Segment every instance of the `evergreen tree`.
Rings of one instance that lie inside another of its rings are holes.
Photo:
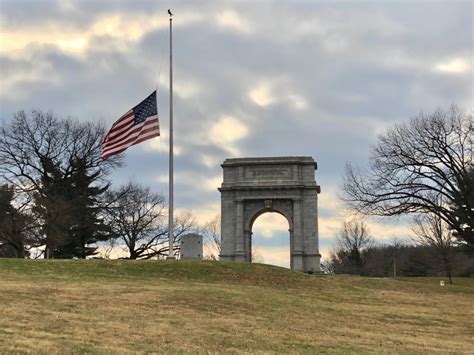
[[[92,183],[96,180],[98,172],[88,175],[87,172],[87,167],[84,159],[78,159],[72,164],[74,171],[71,176],[71,194],[73,219],[74,223],[71,227],[69,235],[73,249],[73,256],[81,258],[85,258],[88,256],[96,254],[97,247],[92,247],[88,245],[109,239],[111,232],[110,228],[106,225],[100,215],[102,211],[99,200],[101,195],[108,189],[109,185],[101,186],[93,186]]]
[[[97,247],[93,247],[89,245],[100,241],[107,240],[110,234],[109,228],[104,224],[100,216],[101,210],[99,203],[99,197],[107,190],[108,185],[101,187],[91,185],[96,181],[98,172],[88,175],[85,159],[77,159],[70,164],[71,168],[69,172],[62,172],[59,167],[51,159],[44,157],[44,173],[42,179],[42,192],[35,194],[35,213],[43,220],[43,230],[46,236],[46,248],[45,257],[64,258],[85,258],[91,255],[95,255]]]
[[[22,210],[22,205],[15,207],[13,203],[15,197],[14,188],[5,184],[5,185],[0,186],[0,256],[7,257],[15,257],[22,258],[27,255],[27,247],[35,243],[36,241],[34,232],[35,228],[34,219]]]
[[[462,244],[466,245],[468,250],[472,253],[474,253],[474,168],[470,167],[468,170],[465,177],[458,182],[460,193],[454,200],[451,206],[456,219],[459,223],[461,227],[461,231],[454,230],[453,234],[458,240]]]

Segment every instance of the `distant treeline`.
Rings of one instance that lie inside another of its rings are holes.
[[[362,276],[383,277],[424,276],[446,276],[446,268],[442,257],[436,247],[430,246],[410,245],[397,243],[394,245],[383,245],[373,246],[369,249],[361,251],[360,257],[356,258],[347,257],[343,256],[339,258],[332,256],[330,260],[323,263],[323,268],[327,273],[361,275]],[[449,254],[451,276],[474,277],[474,258],[462,247],[453,247]]]

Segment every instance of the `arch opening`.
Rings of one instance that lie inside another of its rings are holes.
[[[261,263],[290,268],[291,264],[291,228],[289,220],[285,216],[279,212],[274,210],[266,210],[256,214],[250,224],[250,243],[251,261],[257,263]]]

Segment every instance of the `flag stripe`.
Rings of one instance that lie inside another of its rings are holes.
[[[109,131],[109,135],[112,135],[117,132],[123,130],[123,128],[129,126],[129,125],[134,123],[134,117],[132,114],[132,116],[121,122],[120,123],[119,125],[113,126],[111,130]]]
[[[127,135],[136,131],[144,124],[155,123],[155,121],[158,125],[158,117],[156,116],[149,116],[151,117],[144,122],[138,124],[134,124],[127,126],[127,129],[122,130],[113,135],[107,137],[106,143],[110,144],[114,144],[114,142],[122,139]]]
[[[147,133],[139,137],[141,138],[137,140],[129,143],[124,146],[121,146],[117,148],[108,150],[109,151],[104,151],[103,155],[103,159],[113,155],[118,154],[124,151],[131,146],[142,142],[152,138],[160,136],[160,134],[159,130],[154,130],[151,132]]]
[[[123,115],[117,122],[115,122],[110,131],[112,131],[116,129],[119,129],[122,125],[131,121],[133,121],[134,118],[134,114],[132,110]]]
[[[109,133],[106,137],[104,142],[109,142],[116,138],[118,136],[125,132],[125,133],[134,126],[134,122],[132,121],[121,129],[113,132],[109,132]]]
[[[133,116],[134,116],[134,114],[133,110],[130,110],[126,113],[114,123],[113,127],[117,126],[119,124],[123,121]]]
[[[159,120],[155,119],[151,121],[150,122],[146,121],[141,124],[133,126],[132,129],[131,129],[121,136],[108,141],[107,143],[107,147],[114,147],[118,144],[122,144],[123,143],[130,138],[136,136],[137,134],[139,135],[143,128],[143,127],[155,125],[154,126],[159,129],[158,121]]]
[[[137,125],[133,124],[128,127],[128,129],[122,132],[120,132],[120,135],[118,135],[111,137],[107,140],[107,145],[113,145],[117,142],[119,142],[123,139],[125,138],[135,130],[135,131],[140,129],[146,122],[144,122]]]
[[[116,122],[116,124],[114,124],[106,136],[106,138],[113,136],[117,134],[117,132],[123,131],[127,127],[134,124],[134,116],[132,115],[133,116],[129,116],[124,120],[123,120],[120,122]]]
[[[119,140],[111,142],[108,142],[107,145],[106,150],[110,150],[128,143],[133,141],[138,137],[143,134],[147,133],[152,130],[158,130],[159,132],[158,120],[152,120],[155,122],[144,122],[144,124],[140,127],[129,132],[128,132],[126,136]]]

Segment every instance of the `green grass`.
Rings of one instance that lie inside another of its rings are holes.
[[[272,266],[243,263],[169,261],[34,260],[0,259],[0,352],[83,353],[123,352],[212,353],[367,353],[396,352],[423,353],[474,353],[474,279],[455,279],[455,285],[439,286],[440,278],[417,278],[389,279],[340,276],[307,275]]]

